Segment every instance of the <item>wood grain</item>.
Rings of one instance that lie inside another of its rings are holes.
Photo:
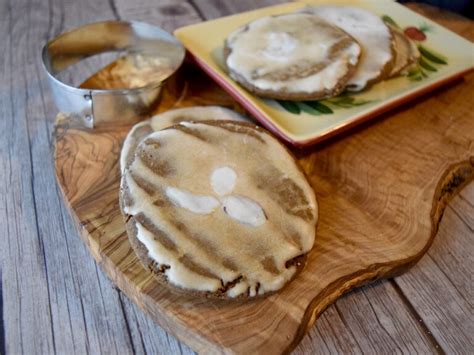
[[[79,2],[70,0],[42,2],[32,0],[0,1],[0,37],[5,54],[0,57],[0,115],[0,220],[0,235],[0,267],[2,294],[3,334],[0,338],[0,354],[88,353],[128,354],[135,353],[192,353],[189,349],[165,332],[112,285],[96,265],[81,241],[63,203],[55,184],[51,136],[56,108],[52,102],[38,56],[42,43],[65,30],[87,22],[115,18],[114,9],[122,18],[144,20],[172,30],[175,19],[185,25],[187,14],[171,15],[155,11],[164,1],[145,0],[130,2],[125,1],[83,0]],[[384,303],[393,303],[393,312],[390,316],[394,323],[404,325],[385,329],[387,337],[393,338],[391,353],[410,348],[410,343],[423,349],[426,338],[429,332],[447,349],[455,353],[466,353],[467,349],[459,347],[467,341],[451,341],[455,336],[471,339],[472,322],[454,325],[461,318],[452,318],[451,303],[426,302],[414,292],[406,292],[403,299],[384,289],[392,287],[390,282],[380,282],[369,287],[372,293],[367,297],[361,292],[351,293],[339,300],[324,313],[297,349],[298,353],[343,353],[377,352],[389,348],[378,326],[368,323],[363,325],[365,315],[373,309],[378,317],[383,309],[371,306],[378,298]],[[460,218],[447,218],[447,210],[433,248],[441,242],[440,253],[430,256],[439,263],[439,258],[443,257],[442,267],[455,268],[461,265],[457,255],[472,255],[473,244],[457,238],[460,230],[467,230],[466,238],[472,237],[472,229],[464,229],[465,224],[473,215],[464,205],[474,202],[474,194],[465,194],[465,190],[451,202]],[[422,289],[438,272],[432,270],[434,263],[425,264],[421,263],[403,276],[406,285],[413,290]],[[442,24],[472,38],[472,22],[431,8],[429,15]],[[447,295],[472,299],[472,291],[462,294],[466,289],[458,286],[459,293],[451,292],[453,285],[470,284],[469,275],[445,273],[453,282],[445,282],[435,293],[440,299],[447,299]],[[219,17],[221,8],[236,6],[242,11],[268,4],[257,1],[222,2],[213,0],[214,8],[206,8]],[[360,338],[355,340],[350,330],[355,326],[347,319],[343,303],[347,300],[355,306],[350,308],[353,319],[360,323]],[[411,321],[405,321],[406,317],[423,321],[426,327],[423,335]],[[189,11],[190,23],[199,18],[196,12]],[[472,259],[466,259],[471,262],[462,265],[472,274]],[[417,273],[415,282],[404,277]],[[377,332],[382,336],[371,336],[363,331]],[[407,311],[408,304],[415,312]],[[184,2],[172,1],[179,6]],[[191,8],[184,1],[186,10]],[[425,12],[427,7],[419,5]],[[86,72],[79,72],[85,78]]]
[[[414,314],[425,327],[427,332],[435,343],[436,350],[448,353],[469,353],[474,347],[474,322],[472,318],[472,302],[473,298],[472,275],[474,268],[473,252],[469,250],[474,234],[473,206],[474,190],[474,183],[470,183],[452,202],[445,212],[438,234],[426,256],[409,272],[397,278],[392,282],[395,287],[399,288],[400,294],[411,306]],[[473,22],[462,17],[427,5],[411,4],[412,9],[425,15],[461,35],[470,41],[474,41]],[[450,112],[447,105],[436,115],[441,119],[445,118],[456,119],[456,113]],[[449,102],[451,97],[442,95],[443,102]],[[467,116],[473,119],[473,112],[466,112]],[[474,133],[470,133],[471,143],[474,138]]]
[[[332,141],[317,149],[296,152],[300,162],[317,193],[321,211],[316,243],[305,271],[279,294],[244,304],[194,299],[174,294],[159,286],[149,273],[142,268],[130,247],[119,211],[117,194],[119,177],[118,158],[121,143],[129,127],[108,127],[92,131],[75,128],[65,117],[58,120],[55,162],[58,180],[72,211],[82,228],[82,234],[93,255],[116,284],[160,324],[199,351],[263,352],[276,353],[293,349],[324,309],[346,291],[367,281],[400,273],[415,263],[426,252],[437,230],[446,202],[474,177],[474,148],[470,134],[474,129],[474,124],[467,114],[473,109],[473,103],[461,102],[456,94],[466,95],[473,87],[472,76],[467,82],[445,91],[451,100],[448,105],[437,97],[439,93],[425,100],[436,113],[449,109],[457,111],[456,120],[441,120],[423,105],[411,104],[410,110],[403,111],[353,132],[342,139]],[[182,77],[187,79],[188,94],[178,102],[180,106],[207,103],[227,105],[233,103],[189,65],[183,69]],[[166,90],[160,109],[171,107],[180,93]],[[96,88],[104,76],[99,74],[92,79]],[[259,337],[252,336],[256,329]]]
[[[0,219],[0,244],[4,335],[5,342],[0,350],[1,354],[132,353],[134,348],[139,349],[139,338],[129,329],[126,310],[136,311],[134,305],[118,292],[93,260],[77,234],[77,230],[64,205],[54,172],[52,132],[56,113],[42,69],[39,53],[44,42],[68,29],[87,22],[115,18],[108,1],[50,1],[0,1],[0,21],[2,48],[5,52],[0,58],[0,128]],[[155,338],[148,350],[181,347],[177,340],[164,336]],[[73,73],[85,78],[90,71],[80,66]],[[146,321],[140,324],[146,330]]]
[[[470,183],[445,211],[439,233],[428,253],[412,271],[396,279],[397,284],[416,309],[420,317],[437,340],[441,349],[448,353],[468,353],[474,346],[472,313],[474,296],[473,291],[472,274],[474,266],[474,257],[466,246],[472,243],[474,234],[474,222],[472,218],[474,214],[474,206],[468,196],[474,197],[474,184]],[[461,217],[465,221],[460,221]]]
[[[296,350],[297,353],[340,353],[359,352],[362,348],[364,353],[372,352],[379,353],[388,348],[392,353],[404,349],[408,352],[411,346],[422,346],[415,352],[422,353],[428,352],[422,347],[428,342],[432,345],[432,351],[436,352],[442,349],[437,339],[433,335],[432,331],[466,339],[470,337],[468,328],[473,328],[472,322],[470,327],[450,327],[448,323],[455,322],[460,319],[448,320],[454,312],[448,303],[443,306],[449,310],[437,313],[425,303],[417,302],[418,298],[414,299],[408,298],[403,293],[404,285],[400,285],[395,277],[388,282],[379,282],[375,287],[371,285],[370,289],[379,296],[384,295],[381,299],[383,303],[391,302],[396,304],[396,312],[391,315],[393,319],[404,318],[403,326],[393,328],[373,327],[374,323],[367,320],[366,315],[374,312],[376,318],[385,316],[376,305],[371,305],[376,300],[372,297],[368,298],[366,303],[357,302],[359,297],[351,293],[339,300],[327,310],[323,314]],[[471,21],[458,15],[424,4],[412,3],[406,5],[418,13],[426,16],[472,41],[474,37]],[[210,1],[194,0],[193,2],[205,19],[211,19],[242,11],[252,10],[261,6],[262,2],[249,1],[229,2],[217,0]],[[440,231],[439,236],[435,241],[435,245],[442,243],[444,248],[434,258],[444,257],[443,267],[459,267],[459,261],[453,257],[453,253],[471,253],[466,243],[448,243],[457,237],[456,232],[446,233],[445,230],[458,229],[451,218],[449,222],[443,221],[448,227]],[[470,278],[466,277],[472,270],[472,262],[465,262],[463,267],[471,270],[465,274],[459,273],[449,275],[469,283]],[[356,319],[347,317],[343,305],[348,298],[353,306],[350,311]],[[353,336],[352,328],[365,325],[368,331],[360,333],[357,339]],[[418,279],[418,284],[425,282],[423,278],[427,274],[432,277],[432,270],[426,266]],[[387,294],[400,293],[399,297],[388,297]],[[425,312],[416,313],[418,308],[429,312],[427,317]],[[420,268],[416,268],[409,274],[418,274]],[[460,210],[460,215],[465,216],[468,210]],[[470,293],[466,291],[461,297],[469,297]],[[430,313],[439,314],[435,317],[429,315]],[[447,284],[446,294],[450,289]],[[265,1],[265,5],[272,5]]]

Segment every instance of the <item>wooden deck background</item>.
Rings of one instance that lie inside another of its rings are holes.
[[[83,244],[64,206],[55,180],[52,156],[52,129],[56,113],[41,66],[40,49],[45,41],[66,30],[84,23],[109,19],[131,19],[145,21],[171,31],[180,26],[272,4],[279,1],[261,0],[229,1],[219,0],[48,0],[2,0],[0,4],[0,45],[3,51],[0,57],[0,215],[1,295],[0,353],[18,354],[149,353],[155,354],[192,353],[190,349],[157,326],[113,286],[97,266]],[[433,246],[419,264],[403,276],[370,285],[352,292],[339,300],[327,310],[294,352],[299,353],[326,354],[331,353],[470,353],[474,349],[473,292],[474,230],[474,184],[470,183],[448,206]],[[474,22],[425,6],[410,6],[470,39],[474,40]],[[76,70],[84,79],[92,69],[90,61]],[[474,80],[473,74],[465,80]]]

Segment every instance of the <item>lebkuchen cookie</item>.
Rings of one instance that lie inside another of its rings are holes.
[[[416,64],[420,56],[419,50],[413,42],[405,36],[402,32],[395,28],[391,28],[394,40],[395,54],[395,59],[394,64],[390,73],[388,77],[394,77],[405,73],[410,70],[410,68]]]
[[[347,81],[347,89],[351,91],[359,91],[376,83],[386,78],[390,75],[394,61],[394,53],[392,33],[388,27],[380,17],[362,8],[333,6],[317,6],[304,8],[300,11],[317,15],[333,25],[339,27],[355,38],[362,48],[362,53],[356,70],[353,76]]]
[[[305,13],[294,13],[281,15],[262,17],[236,30],[227,37],[224,50],[225,60],[230,76],[250,91],[260,96],[276,99],[291,100],[314,100],[336,95],[342,91],[355,70],[361,50],[360,46],[352,37],[342,30],[326,22],[317,16]]]
[[[226,108],[217,106],[195,106],[170,110],[156,115],[149,119],[141,122],[133,126],[126,138],[122,147],[120,158],[120,165],[122,173],[131,161],[135,153],[135,149],[142,139],[152,132],[160,130],[178,123],[182,121],[222,120],[250,121],[248,119],[236,112]]]
[[[227,121],[204,121],[200,122],[184,122],[148,135],[137,147],[134,157],[122,175],[120,198],[122,211],[127,221],[127,232],[132,245],[143,264],[153,272],[159,282],[175,290],[200,296],[230,299],[245,299],[269,294],[279,290],[303,268],[306,256],[313,246],[317,216],[317,204],[314,192],[294,159],[280,143],[263,129],[247,123]]]

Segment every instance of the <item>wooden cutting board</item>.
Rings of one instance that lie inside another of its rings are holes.
[[[474,100],[466,100],[474,91],[474,74],[465,79],[391,112],[373,122],[311,149],[294,152],[316,192],[320,208],[316,242],[304,271],[281,292],[263,299],[240,303],[194,299],[171,293],[157,283],[135,256],[128,241],[119,207],[119,155],[122,143],[131,126],[112,126],[89,130],[77,127],[63,115],[58,115],[55,133],[55,163],[57,178],[68,206],[78,225],[83,239],[95,259],[118,287],[165,329],[196,350],[204,352],[271,353],[288,352],[295,347],[326,307],[347,291],[375,279],[392,276],[406,270],[420,259],[431,244],[447,201],[474,177]],[[165,87],[157,112],[174,107],[215,104],[241,110],[239,106],[196,67],[187,62],[176,78]],[[114,63],[84,83],[85,87],[114,87]]]

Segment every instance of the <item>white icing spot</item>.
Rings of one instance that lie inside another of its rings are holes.
[[[221,167],[214,170],[211,175],[211,185],[214,191],[220,196],[231,193],[235,186],[237,177],[236,172],[232,168],[225,166],[226,167]]]
[[[283,32],[271,32],[266,35],[266,39],[267,45],[262,51],[264,55],[274,60],[288,61],[287,56],[295,50],[298,45],[298,40],[292,36],[287,33]]]
[[[172,187],[166,187],[166,196],[170,199],[172,203],[179,207],[184,208],[192,212],[199,214],[209,214],[213,212],[219,205],[219,201],[215,198],[211,196],[197,195],[185,190]]]
[[[265,214],[263,210],[259,204],[249,198],[238,195],[230,195],[222,198],[222,203],[225,213],[235,220],[239,222],[253,227],[257,227],[263,225],[266,220]]]

